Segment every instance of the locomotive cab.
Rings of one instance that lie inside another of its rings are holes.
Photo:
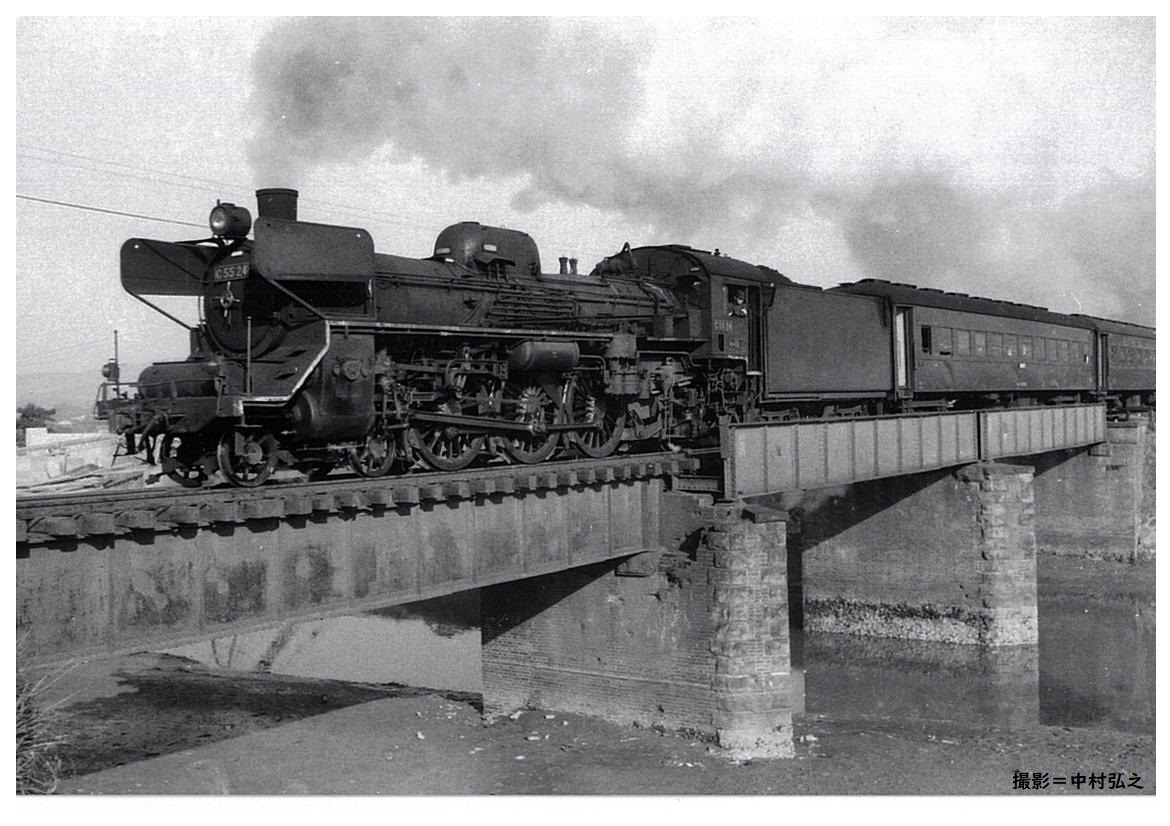
[[[705,342],[694,352],[693,357],[741,361],[752,374],[763,370],[763,344],[766,327],[766,312],[774,300],[778,283],[789,283],[787,279],[775,270],[746,263],[719,253],[696,250],[682,245],[637,248],[631,253],[635,269],[651,283],[665,283],[677,298],[678,309],[670,332]]]

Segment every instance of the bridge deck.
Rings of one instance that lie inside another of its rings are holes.
[[[688,460],[671,454],[559,463],[538,468],[488,468],[467,473],[380,480],[356,479],[241,490],[232,488],[108,494],[102,496],[25,498],[17,502],[17,622],[31,650],[46,658],[110,653],[228,634],[286,621],[359,612],[570,568],[659,548],[662,477],[679,473]]]
[[[1104,404],[1000,410],[815,421],[769,422],[729,425],[723,433],[724,489],[729,496],[744,497],[826,487],[927,471],[958,465],[1096,444],[1106,439]]]

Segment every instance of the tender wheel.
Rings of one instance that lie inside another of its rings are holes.
[[[397,451],[393,439],[384,432],[375,432],[368,435],[361,447],[350,448],[350,464],[354,471],[363,477],[374,478],[383,476],[388,473],[397,457]]]
[[[271,474],[276,464],[276,439],[270,434],[261,431],[234,429],[225,432],[219,443],[217,454],[220,468],[226,478],[234,485],[242,487],[254,487],[263,484]]]
[[[538,422],[545,426],[552,424],[558,419],[556,403],[543,388],[535,384],[510,384],[504,388],[504,416],[512,420],[527,423]],[[527,464],[535,464],[546,460],[554,453],[559,442],[559,434],[543,432],[515,433],[499,438],[505,454],[517,462]]]
[[[159,459],[162,471],[170,478],[185,487],[192,488],[200,487],[208,477],[202,462],[203,458],[203,448],[200,440],[191,435],[168,433],[162,437]]]
[[[573,433],[573,442],[580,453],[593,458],[603,458],[613,453],[620,443],[625,424],[626,417],[624,408],[618,410],[616,402],[597,390],[594,382],[584,377],[578,377],[570,389],[569,409],[574,423],[593,423],[594,427]]]

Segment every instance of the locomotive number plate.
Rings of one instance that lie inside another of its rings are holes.
[[[236,264],[222,265],[218,266],[214,269],[213,278],[216,283],[228,281],[244,279],[248,277],[250,270],[249,264],[245,262]]]

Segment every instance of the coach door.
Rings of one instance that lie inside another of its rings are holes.
[[[903,307],[894,307],[894,374],[896,392],[898,396],[906,396],[910,394],[910,350],[909,331],[912,327],[911,308]]]
[[[1109,338],[1108,334],[1102,333],[1095,335],[1096,352],[1096,391],[1103,395],[1109,391],[1108,380],[1109,371],[1108,344]]]

